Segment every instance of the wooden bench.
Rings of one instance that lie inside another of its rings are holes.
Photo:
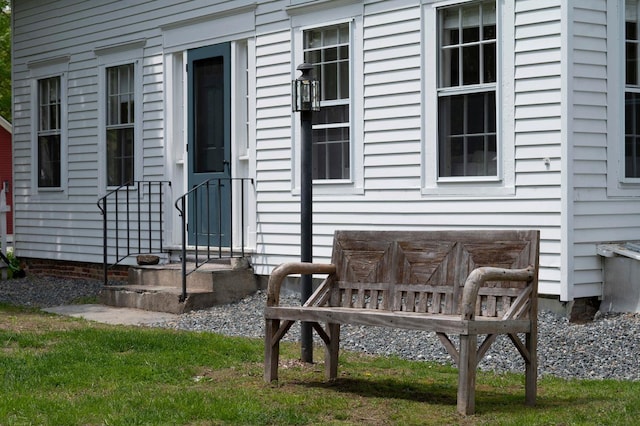
[[[475,381],[477,366],[499,334],[507,334],[525,362],[525,400],[528,405],[535,405],[537,387],[537,282],[539,247],[539,232],[531,230],[494,231],[339,231],[335,232],[331,264],[285,263],[274,269],[268,283],[267,305],[265,309],[265,382],[278,379],[279,342],[295,321],[309,322],[325,343],[325,373],[328,380],[337,378],[340,324],[352,324],[434,331],[459,368],[458,381],[457,408],[461,414],[472,414],[475,410]],[[279,306],[280,289],[284,278],[291,274],[329,274],[303,306]],[[459,335],[458,346],[450,339],[448,335]],[[478,335],[486,336],[478,346]],[[518,334],[524,333],[524,342]]]

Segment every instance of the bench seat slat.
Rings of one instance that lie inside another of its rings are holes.
[[[265,319],[279,319],[346,324],[368,325],[421,330],[460,334],[490,334],[521,333],[530,331],[530,321],[521,319],[504,320],[495,318],[476,317],[475,321],[462,320],[460,316],[456,316],[441,314],[428,314],[411,312],[374,310],[333,307],[265,307]]]

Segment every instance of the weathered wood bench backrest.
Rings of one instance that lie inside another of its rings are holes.
[[[460,314],[461,296],[466,278],[474,268],[487,266],[516,269],[532,266],[538,267],[539,236],[538,231],[492,231],[339,231],[335,232],[332,260],[336,270],[328,301],[330,306],[442,314]],[[537,294],[537,278],[530,282],[488,282],[479,290],[475,316],[502,317],[508,312],[511,317],[526,317],[528,313],[524,302],[516,314],[514,304]]]

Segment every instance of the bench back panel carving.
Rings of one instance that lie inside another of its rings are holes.
[[[532,265],[537,267],[538,243],[538,231],[449,231],[335,231],[332,263],[337,266],[328,305],[365,309],[452,314],[458,314],[462,290],[466,278],[473,269],[484,266],[518,269]],[[537,291],[537,282],[490,282],[479,291],[475,315],[485,317],[526,316],[526,307],[516,306],[518,298],[523,292]]]

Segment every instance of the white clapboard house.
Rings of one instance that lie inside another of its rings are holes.
[[[541,230],[540,293],[564,302],[602,297],[605,278],[598,244],[640,239],[640,2],[636,0],[226,0],[21,0],[12,2],[13,38],[15,250],[22,259],[103,263],[103,216],[96,203],[120,185],[134,181],[107,204],[122,216],[127,197],[144,199],[154,191],[135,182],[160,182],[162,214],[150,213],[148,228],[160,223],[163,249],[182,246],[181,217],[174,202],[197,184],[210,181],[214,190],[185,202],[186,246],[202,246],[201,233],[224,251],[244,249],[256,273],[265,276],[279,263],[300,259],[300,115],[292,112],[291,83],[301,62],[311,63],[321,84],[321,110],[313,115],[313,259],[327,262],[335,229],[475,229],[532,228]],[[123,233],[109,229],[109,238]],[[115,243],[107,242],[110,255]]]

